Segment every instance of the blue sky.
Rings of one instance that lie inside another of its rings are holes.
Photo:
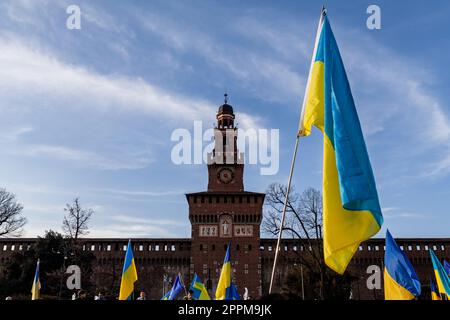
[[[217,108],[227,90],[241,128],[280,129],[280,169],[277,175],[261,176],[257,165],[245,166],[245,185],[247,190],[263,192],[271,182],[286,182],[320,7],[312,1],[80,1],[11,0],[0,3],[0,185],[18,196],[28,220],[24,236],[33,237],[49,229],[61,230],[64,205],[79,196],[82,204],[95,210],[90,235],[101,237],[190,237],[188,209],[183,193],[206,190],[206,165],[174,165],[169,157],[174,144],[170,139],[171,132],[178,128],[193,129],[193,120],[202,120],[205,126],[212,126]],[[450,42],[448,38],[449,2],[363,1],[324,1],[345,63],[377,182],[386,225],[396,237],[448,237],[450,224],[448,204],[450,197],[450,109],[447,104],[449,87]],[[316,132],[301,142],[294,181],[297,190],[321,186],[322,140],[320,133]],[[382,16],[382,30],[366,29],[366,7],[378,3]],[[81,7],[81,30],[67,30],[65,10],[70,3]]]

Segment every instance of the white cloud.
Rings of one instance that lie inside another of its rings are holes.
[[[18,126],[2,128],[0,130],[0,142],[14,142],[18,140],[22,135],[32,132],[35,129],[31,126],[27,126],[26,125],[22,126]]]
[[[386,214],[386,213],[399,210],[399,208],[394,206],[390,207],[383,207],[382,209],[382,213]]]
[[[92,228],[90,234],[91,237],[106,238],[138,238],[142,237],[146,238],[148,237],[159,238],[176,237],[176,234],[172,232],[165,228],[152,226],[135,225],[111,224],[110,225],[106,225],[102,228]]]
[[[120,237],[124,238],[137,237],[176,237],[176,233],[171,230],[175,227],[185,226],[185,224],[179,221],[166,219],[148,218],[148,219],[137,217],[127,214],[120,214],[116,215],[112,215],[108,217],[108,221],[103,221],[103,224],[97,223],[95,228],[91,228],[91,234],[96,237]],[[102,224],[102,228],[98,226]]]
[[[305,29],[299,29],[300,24],[292,23],[285,21],[271,21],[270,25],[261,21],[266,21],[268,20],[259,18],[251,17],[245,16],[247,17],[238,18],[236,22],[230,25],[231,29],[235,31],[238,35],[245,37],[247,42],[251,42],[275,52],[277,56],[297,62],[301,59],[310,59],[312,54],[310,50],[312,48],[312,44],[308,44],[305,38],[309,38],[313,41],[312,35],[307,33]],[[297,32],[285,32],[288,30],[294,30]]]
[[[111,216],[111,220],[118,222],[125,223],[130,223],[146,225],[147,224],[162,226],[181,226],[185,225],[185,224],[179,221],[172,220],[166,219],[145,218],[135,217],[128,215],[124,214],[122,215],[113,215]]]
[[[43,13],[41,10],[48,4],[48,0],[15,0],[11,1],[4,1],[1,5],[0,9],[5,13],[8,19],[22,26],[26,26],[34,28],[38,28],[42,27],[42,23],[40,23],[36,16],[42,17],[41,13]]]
[[[155,14],[146,12],[136,14],[138,20],[144,28],[162,39],[167,45],[180,53],[189,52],[200,56],[212,67],[225,70],[227,74],[227,78],[231,76],[236,81],[250,93],[262,99],[285,103],[299,100],[301,91],[305,84],[305,78],[297,73],[292,67],[299,65],[288,64],[277,56],[264,50],[254,50],[248,47],[248,43],[242,46],[223,41],[200,29],[193,29],[191,25],[187,26]],[[262,36],[265,44],[272,47],[281,44],[285,45],[294,39],[288,39],[275,32],[270,32],[259,24],[257,28],[261,31],[252,39]],[[280,46],[278,49],[286,52],[292,49]],[[278,38],[278,43],[272,44],[270,38]],[[300,43],[296,42],[290,46],[296,46]],[[297,47],[291,52],[298,52]]]
[[[41,145],[22,145],[19,147],[6,152],[16,155],[31,157],[39,157],[44,158],[70,161],[77,165],[92,167],[104,170],[126,170],[141,169],[147,167],[152,161],[147,153],[142,153],[138,155],[123,154],[104,156],[94,152],[76,149],[63,146]]]
[[[450,173],[450,150],[446,150],[448,151],[448,155],[439,161],[435,163],[428,165],[428,170],[423,173],[421,177],[437,177],[444,176]]]
[[[65,205],[59,205],[39,204],[25,204],[24,207],[24,211],[26,214],[30,212],[47,213],[45,214],[54,213],[63,214],[64,212]]]
[[[101,188],[93,188],[89,190],[98,192],[115,194],[119,195],[132,196],[136,196],[141,197],[139,196],[148,197],[163,197],[168,196],[181,195],[185,193],[186,192],[181,190],[177,191],[165,191],[157,192],[153,191],[137,190],[125,190],[121,189]]]
[[[48,99],[58,99],[64,96],[65,107],[76,108],[85,105],[105,111],[116,109],[143,113],[149,116],[164,117],[175,121],[204,120],[210,120],[215,112],[215,104],[205,100],[183,96],[171,91],[165,90],[138,77],[130,77],[114,74],[101,74],[81,66],[67,64],[57,58],[49,52],[24,45],[24,40],[20,42],[16,39],[0,38],[0,93],[4,98],[10,94],[21,94],[32,97],[44,96]],[[254,126],[260,120],[247,114],[242,114],[242,121]],[[178,116],[183,112],[183,120]]]
[[[23,41],[13,40],[9,38],[0,39],[0,97],[4,102],[10,97],[22,96],[29,101],[36,100],[40,97],[46,101],[52,101],[53,108],[93,108],[100,112],[128,112],[141,113],[159,120],[164,118],[174,122],[182,122],[197,120],[211,121],[216,111],[215,105],[205,100],[187,97],[160,88],[141,79],[112,74],[104,75],[81,66],[69,65],[56,58],[51,53],[24,45]],[[40,144],[20,145],[12,148],[9,152],[30,157],[42,157],[70,161],[86,166],[109,170],[130,169],[139,169],[147,166],[154,160],[145,152],[132,152],[125,150],[118,152],[108,152],[84,150],[66,145]],[[241,112],[237,121],[245,128],[260,126],[261,119]],[[12,140],[20,135],[31,131],[32,127],[23,127],[10,134]],[[0,109],[6,108],[7,103],[2,103]],[[41,106],[34,105],[33,112]],[[17,105],[18,111],[23,106]],[[179,114],[183,114],[182,120]]]
[[[180,111],[190,110],[185,117],[193,119],[201,119],[207,114],[211,114],[211,105],[205,101],[179,96],[171,92],[164,90],[146,82],[140,78],[131,78],[114,74],[103,75],[79,66],[69,65],[60,61],[53,56],[28,47],[16,41],[0,39],[0,84],[2,95],[12,91],[32,95],[50,95],[54,98],[64,96],[66,101],[72,101],[74,106],[81,106],[81,102],[90,101],[89,105],[105,110],[112,108],[119,108],[131,111],[143,112],[149,115],[157,115],[172,118],[178,117]]]
[[[382,211],[384,218],[389,219],[409,218],[418,219],[424,219],[426,216],[423,214],[413,212],[405,211],[398,207],[385,207],[381,209],[383,210]]]

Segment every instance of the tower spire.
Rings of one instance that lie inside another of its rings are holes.
[[[224,96],[224,103],[227,104],[228,102],[228,95],[225,91]]]

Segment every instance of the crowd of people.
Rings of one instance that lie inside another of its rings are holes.
[[[86,291],[82,290],[78,290],[78,291],[73,293],[72,298],[72,300],[88,300],[88,297]],[[104,293],[100,291],[94,296],[94,300],[110,300]],[[140,291],[139,296],[134,300],[147,300],[146,292],[144,291]],[[195,293],[191,290],[189,290],[183,299],[186,300],[193,300],[193,293]],[[8,299],[12,297],[7,297],[7,301],[8,300],[12,300],[13,299]],[[118,300],[118,297],[116,297],[116,300]]]

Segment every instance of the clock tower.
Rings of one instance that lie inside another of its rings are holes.
[[[212,192],[229,191],[244,191],[243,183],[244,155],[237,150],[237,129],[234,124],[235,117],[232,106],[227,103],[227,96],[225,93],[225,104],[221,105],[216,116],[217,121],[217,125],[214,129],[215,145],[214,150],[208,156],[208,191]]]
[[[261,265],[259,248],[260,242],[260,225],[262,217],[262,208],[265,195],[261,193],[249,192],[244,190],[243,176],[244,168],[244,156],[237,148],[238,131],[235,125],[235,115],[232,106],[228,104],[228,98],[225,93],[225,103],[219,107],[216,117],[217,124],[214,129],[215,137],[214,150],[208,154],[208,186],[207,191],[194,193],[190,193],[186,195],[189,206],[189,217],[192,227],[191,257],[190,272],[192,277],[195,272],[205,284],[212,297],[214,297],[227,246],[231,242],[232,278],[241,297],[247,289],[248,294],[253,297],[261,296]]]

